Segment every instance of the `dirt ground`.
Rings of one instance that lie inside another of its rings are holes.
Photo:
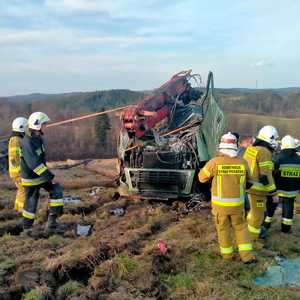
[[[42,194],[34,232],[32,236],[27,236],[22,233],[20,218],[12,209],[15,191],[8,184],[1,188],[0,195],[0,299],[7,300],[23,299],[28,300],[59,299],[105,299],[110,300],[149,299],[208,299],[300,299],[300,290],[292,287],[276,288],[258,287],[253,284],[253,279],[266,270],[268,266],[275,265],[275,256],[300,257],[300,217],[296,215],[293,233],[284,236],[279,230],[279,218],[270,231],[270,235],[263,244],[256,244],[258,260],[257,265],[243,265],[237,256],[231,263],[220,259],[216,237],[209,206],[204,207],[189,214],[182,214],[182,204],[175,205],[153,202],[146,202],[128,197],[120,197],[114,187],[94,187],[65,189],[65,196],[72,196],[81,200],[77,203],[66,203],[65,213],[59,220],[68,226],[66,232],[61,235],[48,235],[43,231],[46,218],[47,194]],[[91,182],[108,180],[114,171],[115,161],[104,161],[85,163],[69,169],[55,169],[56,179]],[[78,224],[92,226],[92,234],[86,237],[78,237],[74,232]],[[6,176],[0,176],[2,184],[10,181]],[[62,162],[51,166],[57,168],[67,163]],[[164,245],[165,251],[159,249],[158,244]],[[95,165],[97,170],[103,169],[104,173],[95,172]],[[124,214],[117,215],[123,210]]]

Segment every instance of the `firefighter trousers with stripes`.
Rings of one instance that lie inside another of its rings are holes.
[[[234,233],[241,261],[246,262],[251,260],[255,257],[252,251],[252,245],[249,234],[247,228],[247,223],[242,209],[240,213],[235,214],[231,214],[221,213],[214,210],[213,211],[220,249],[221,254],[223,258],[228,259],[232,259],[234,250],[233,243],[232,230]]]
[[[248,194],[250,205],[250,210],[247,216],[248,225],[248,229],[252,240],[254,240],[258,239],[261,231],[261,226],[264,220],[264,215],[266,203],[266,199],[267,197],[263,195],[249,194]]]
[[[39,200],[40,188],[46,190],[49,194],[48,209],[48,213],[52,215],[60,216],[63,212],[63,195],[61,186],[58,184],[54,184],[50,181],[49,181],[42,184],[34,186],[25,186],[25,201],[22,216],[23,214],[24,227],[31,227],[34,221]]]
[[[295,198],[285,197],[280,197],[280,201],[282,204],[282,216],[281,227],[281,231],[286,233],[290,231],[293,223],[294,207]],[[278,206],[278,203],[274,203],[272,197],[268,197],[267,202],[266,209],[267,207],[266,216],[263,225],[264,227],[268,229],[270,227],[274,217],[275,212]]]

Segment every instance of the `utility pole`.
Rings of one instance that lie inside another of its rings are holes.
[[[256,80],[256,89],[258,89],[258,80]]]

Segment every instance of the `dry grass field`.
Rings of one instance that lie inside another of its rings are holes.
[[[243,265],[237,256],[232,262],[223,261],[220,257],[209,205],[187,215],[181,213],[181,204],[173,207],[163,203],[151,203],[125,197],[118,197],[115,188],[94,189],[90,188],[65,189],[65,196],[81,197],[81,202],[76,204],[66,204],[65,213],[59,220],[68,225],[68,230],[62,235],[47,235],[43,230],[46,214],[46,195],[42,196],[41,203],[34,233],[30,238],[21,232],[21,224],[19,218],[12,210],[15,191],[8,186],[1,189],[0,201],[0,299],[6,300],[87,299],[127,300],[132,299],[171,299],[175,300],[192,299],[222,300],[247,299],[251,300],[300,299],[300,290],[293,287],[272,288],[268,287],[258,287],[253,284],[253,279],[264,272],[268,266],[275,265],[275,256],[280,255],[291,258],[300,256],[300,216],[296,216],[296,223],[292,234],[284,235],[279,232],[279,217],[264,245],[258,244],[256,249],[258,260],[257,265]],[[103,180],[101,176],[86,170],[83,165],[67,170],[56,171],[58,179]],[[77,237],[73,231],[78,223],[91,224],[94,229],[89,237]],[[163,240],[169,248],[165,254],[158,251],[157,242]],[[121,207],[126,213],[122,216],[112,215],[110,210]],[[111,163],[98,161],[99,168],[103,166],[110,171],[114,169]],[[1,177],[1,182],[7,182],[7,178]]]

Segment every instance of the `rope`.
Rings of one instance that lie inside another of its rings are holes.
[[[91,118],[105,114],[106,114],[118,111],[123,110],[133,105],[129,105],[119,108],[117,108],[99,112],[86,115],[69,119],[62,121],[54,122],[47,125],[46,124],[46,128],[49,128],[67,124]],[[0,142],[7,140],[10,136],[11,135],[7,135],[0,137]]]
[[[86,115],[79,117],[77,117],[70,119],[62,121],[60,121],[48,124],[47,126],[46,124],[46,128],[49,128],[58,126],[68,124],[74,122],[80,121],[86,119],[91,118],[105,114],[106,114],[118,111],[123,110],[133,105],[129,105],[127,106],[108,110],[99,112]]]

